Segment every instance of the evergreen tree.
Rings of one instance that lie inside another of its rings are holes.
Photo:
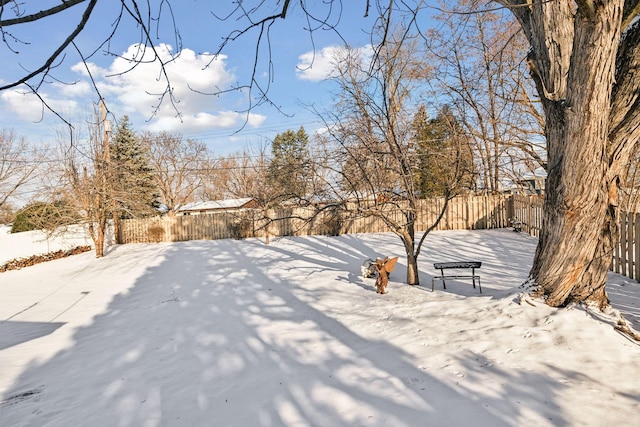
[[[289,130],[277,135],[272,144],[272,159],[269,165],[267,177],[268,182],[278,199],[283,200],[298,199],[299,201],[306,199],[310,172],[311,172],[311,164],[308,153],[308,147],[309,137],[303,127],[299,127],[301,128],[296,132]]]
[[[154,178],[154,170],[150,167],[149,155],[148,151],[131,127],[128,117],[125,115],[120,121],[110,145],[111,167],[111,174],[112,182],[114,203],[118,218],[129,218],[150,215],[154,213],[154,209],[158,206],[158,193]]]
[[[459,122],[447,106],[443,107],[435,118],[429,119],[425,107],[421,106],[414,118],[413,124],[417,164],[416,183],[422,197],[431,197],[474,188],[475,180],[475,171],[472,151],[468,140]]]

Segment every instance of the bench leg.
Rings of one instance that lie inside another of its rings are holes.
[[[437,279],[441,279],[443,284],[443,288],[446,289],[445,277],[442,268],[441,271],[441,276]],[[435,286],[435,282],[436,276],[432,277],[432,293],[434,290]]]
[[[481,281],[480,277],[475,275],[475,270],[476,269],[472,268],[472,275],[470,278],[472,278],[473,287],[475,290],[476,286],[476,279],[478,283],[479,292],[482,293],[481,282]],[[446,285],[445,276],[443,271],[441,268],[441,273],[440,277],[437,277],[433,276],[432,279],[432,292],[434,291],[435,287],[435,280],[436,278],[440,280],[442,280],[443,285],[443,289],[446,289]],[[470,277],[468,276],[463,276],[464,278],[468,278]]]

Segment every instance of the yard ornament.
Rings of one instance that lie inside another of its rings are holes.
[[[398,257],[390,258],[385,256],[384,261],[378,258],[375,263],[374,266],[378,274],[376,280],[376,285],[377,293],[382,294],[386,294],[386,289],[388,282],[389,273],[391,273],[395,267]]]

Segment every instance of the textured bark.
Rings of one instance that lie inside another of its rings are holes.
[[[407,284],[412,285],[420,285],[419,277],[419,273],[418,269],[417,258],[415,255],[413,250],[406,252],[407,258],[407,274],[406,281],[407,279]]]
[[[100,258],[104,256],[105,231],[105,227],[103,226],[98,226],[97,229],[97,236],[94,241],[95,245],[95,252],[96,258]]]
[[[616,236],[617,191],[621,178],[625,174],[633,141],[638,139],[638,120],[637,116],[638,78],[633,76],[636,63],[637,29],[631,29],[622,37],[623,8],[629,9],[623,0],[599,2],[577,2],[575,12],[569,2],[556,1],[512,9],[520,22],[531,44],[529,65],[545,110],[548,159],[547,195],[544,210],[544,223],[531,272],[535,294],[544,297],[550,306],[563,306],[573,302],[593,302],[602,308],[609,303],[605,291],[606,277],[611,258],[613,241]],[[513,6],[521,2],[502,1],[504,5]]]
[[[608,23],[620,20],[621,3],[609,7],[597,14],[597,20],[583,19],[576,25],[572,58],[581,62],[569,68],[566,83],[565,97],[548,108],[561,120],[547,121],[549,154],[548,188],[555,190],[548,193],[544,211],[546,222],[535,257],[532,275],[539,287],[538,293],[545,295],[548,305],[561,306],[571,302],[593,301],[602,306],[609,304],[604,289],[611,253],[615,209],[610,208],[609,194],[607,144],[610,97],[615,71],[615,62],[620,28]]]

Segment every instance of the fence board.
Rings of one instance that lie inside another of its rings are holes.
[[[636,240],[636,236],[634,234],[634,228],[633,217],[632,213],[628,212],[624,214],[626,218],[627,238],[627,250],[626,259],[627,277],[633,277],[633,272],[634,270],[633,265],[634,255],[633,257],[634,249],[634,240]]]

